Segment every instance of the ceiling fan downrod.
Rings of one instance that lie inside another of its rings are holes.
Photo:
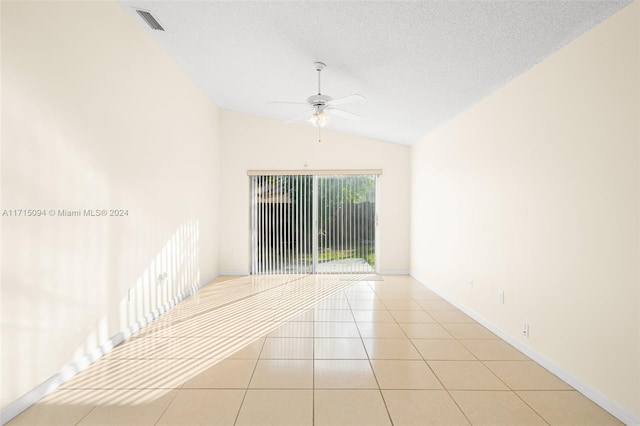
[[[326,68],[326,64],[325,64],[321,62],[314,62],[314,65],[317,72],[318,78],[318,95],[321,95],[321,77],[320,75],[322,70]]]

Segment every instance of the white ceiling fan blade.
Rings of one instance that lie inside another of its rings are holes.
[[[305,102],[286,101],[269,101],[268,104],[285,104],[302,105],[309,105]]]
[[[342,110],[334,108],[328,108],[332,115],[334,115],[351,120],[356,121],[361,120],[363,117],[359,115]]]
[[[348,103],[361,101],[365,100],[364,96],[357,94],[353,94],[351,95],[350,95],[335,99],[329,102],[330,105],[338,105]]]
[[[285,122],[284,124],[290,124],[299,121],[303,119],[308,119],[306,118],[310,117],[314,110],[310,109],[292,119]]]

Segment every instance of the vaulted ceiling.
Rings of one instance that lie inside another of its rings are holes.
[[[317,74],[312,63],[320,60],[328,65],[322,73],[322,92],[335,98],[355,93],[363,95],[367,100],[339,106],[345,110],[365,117],[357,122],[333,115],[329,126],[334,130],[395,143],[412,144],[582,34],[626,5],[630,1],[520,1],[170,1],[127,0],[122,3],[210,97],[220,107],[285,121],[296,117],[306,109],[305,105],[272,104],[268,101],[305,101],[307,97],[317,93]],[[151,12],[166,31],[152,31],[135,12],[135,7]]]

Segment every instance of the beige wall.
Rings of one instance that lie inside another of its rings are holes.
[[[407,146],[360,138],[323,130],[322,142],[318,142],[318,129],[303,125],[286,125],[277,121],[221,109],[222,176],[223,175],[221,222],[225,225],[220,229],[220,269],[222,273],[245,274],[249,271],[250,254],[249,235],[249,180],[246,170],[293,169],[383,169],[383,174],[380,179],[379,234],[379,267],[382,272],[407,272],[409,265],[409,150]]]
[[[219,170],[217,108],[191,81],[118,2],[2,2],[2,132],[1,209],[128,209],[128,217],[2,217],[1,395],[3,407],[59,372],[64,365],[75,361],[184,290],[217,273]],[[157,276],[166,271],[168,281],[158,287]],[[133,302],[127,302],[128,288],[134,287]]]
[[[640,5],[637,1],[562,49],[412,147],[412,217],[411,274],[484,319],[577,380],[634,416],[640,417],[640,289],[639,76],[638,15]],[[530,337],[526,339],[520,334],[523,323],[530,324]],[[498,290],[505,290],[505,304],[499,304]]]

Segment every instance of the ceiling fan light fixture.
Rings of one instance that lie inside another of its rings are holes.
[[[320,112],[316,112],[310,117],[309,122],[315,127],[323,127],[327,125],[330,117],[323,111],[318,111]]]

